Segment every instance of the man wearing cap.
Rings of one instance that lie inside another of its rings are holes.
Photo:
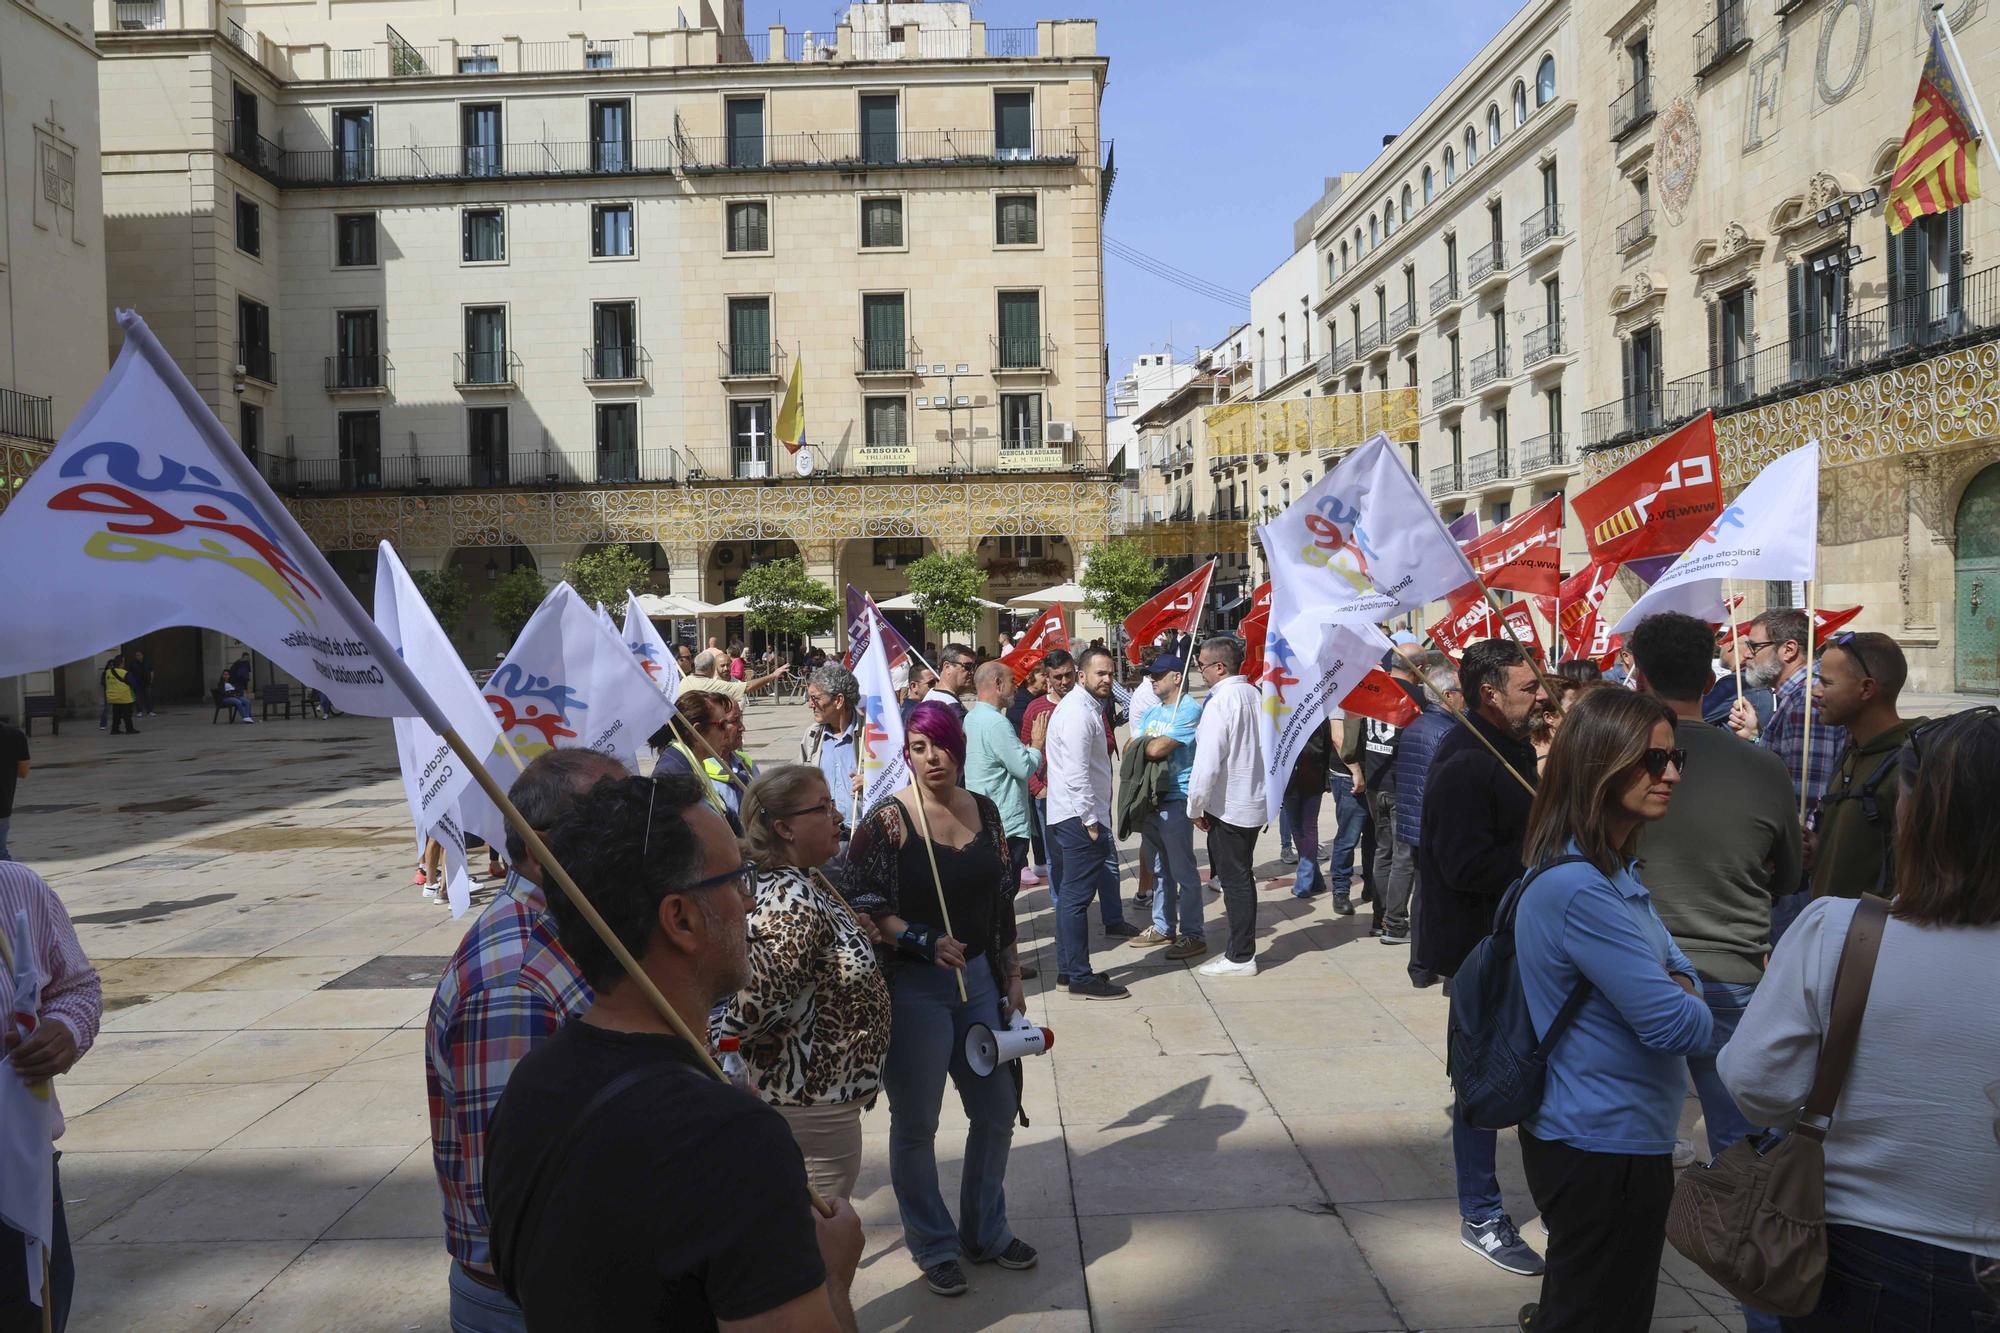
[[[1149,665],[1147,682],[1157,702],[1135,721],[1134,742],[1144,747],[1147,762],[1167,764],[1170,798],[1160,803],[1141,828],[1142,861],[1155,865],[1151,928],[1133,939],[1139,945],[1169,944],[1165,957],[1177,960],[1197,957],[1206,952],[1199,873],[1194,860],[1193,826],[1187,815],[1189,778],[1194,760],[1195,735],[1202,715],[1202,705],[1184,690],[1184,661],[1172,653],[1162,653]]]

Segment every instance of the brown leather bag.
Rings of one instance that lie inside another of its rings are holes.
[[[1869,894],[1858,901],[1836,974],[1830,1024],[1822,1046],[1816,1076],[1794,1130],[1761,1153],[1758,1140],[1746,1138],[1730,1146],[1711,1163],[1688,1166],[1678,1180],[1667,1219],[1667,1239],[1737,1300],[1758,1309],[1784,1316],[1804,1316],[1816,1310],[1827,1268],[1824,1140],[1853,1056],[1888,913],[1888,902]]]

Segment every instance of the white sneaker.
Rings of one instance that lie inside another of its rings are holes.
[[[1224,953],[1201,965],[1196,969],[1200,974],[1212,976],[1255,976],[1258,970],[1255,958],[1242,962],[1231,961]]]
[[[435,889],[430,887],[426,887],[423,892],[423,899],[428,902],[434,902],[439,899],[439,895]]]
[[[253,717],[245,717],[241,720],[246,724],[254,724],[257,719]]]

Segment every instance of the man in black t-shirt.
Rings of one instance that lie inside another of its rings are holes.
[[[1370,815],[1370,874],[1374,884],[1373,919],[1369,933],[1386,945],[1403,945],[1409,943],[1409,910],[1415,875],[1415,849],[1396,838],[1396,758],[1402,729],[1379,719],[1350,717],[1346,724],[1361,731],[1354,748],[1346,754],[1357,794],[1368,804]],[[1410,652],[1400,647],[1385,655],[1381,664],[1420,709],[1424,701],[1412,657],[1421,653],[1412,646]]]
[[[0,720],[0,860],[12,859],[8,846],[8,833],[18,781],[27,775],[30,764],[30,754],[26,734],[20,729]]]
[[[854,1333],[848,1292],[863,1242],[859,1220],[845,1200],[834,1200],[834,1217],[820,1220],[809,1205],[803,1159],[786,1122],[764,1101],[710,1075],[561,893],[549,897],[564,949],[595,990],[595,1004],[520,1061],[495,1111],[487,1151],[486,1185],[495,1271],[533,1329],[590,1331],[747,1329]],[[694,778],[606,779],[581,798],[547,838],[554,853],[691,1031],[705,1031],[709,1009],[747,982],[747,866],[727,824],[708,807]]]

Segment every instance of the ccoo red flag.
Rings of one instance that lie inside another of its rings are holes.
[[[1260,678],[1264,660],[1264,645],[1269,626],[1269,613],[1272,584],[1268,580],[1252,591],[1250,608],[1238,625],[1236,633],[1243,643],[1245,650],[1245,679],[1255,681]]]
[[[1509,519],[1463,544],[1464,554],[1487,587],[1547,595],[1555,592],[1560,582],[1559,562],[1564,516],[1564,497],[1559,493],[1535,507]]]
[[[1122,623],[1128,637],[1127,656],[1132,665],[1143,665],[1144,649],[1162,634],[1169,632],[1192,632],[1198,622],[1217,563],[1213,559],[1205,565],[1167,587],[1132,612]]]
[[[1723,500],[1712,413],[1704,413],[1579,495],[1572,502],[1593,561],[1618,564],[1643,556],[1678,555],[1704,534],[1721,509]]]
[[[1036,665],[1050,652],[1059,649],[1067,650],[1071,645],[1063,617],[1061,604],[1055,604],[1043,611],[1022,635],[1020,641],[998,658],[1011,668],[1018,683],[1024,681]]]
[[[1406,727],[1416,720],[1421,710],[1401,684],[1380,666],[1371,669],[1338,705],[1345,714],[1371,718],[1399,728]]]
[[[1815,647],[1823,645],[1831,635],[1837,632],[1859,615],[1865,607],[1858,605],[1842,610],[1815,609],[1813,613],[1812,630]],[[1736,624],[1730,632],[1730,637],[1741,638],[1748,635],[1751,621],[1744,621]]]
[[[1614,563],[1597,563],[1564,580],[1557,593],[1559,632],[1566,655],[1573,657],[1591,656],[1590,645],[1596,637],[1601,606],[1617,568]]]

